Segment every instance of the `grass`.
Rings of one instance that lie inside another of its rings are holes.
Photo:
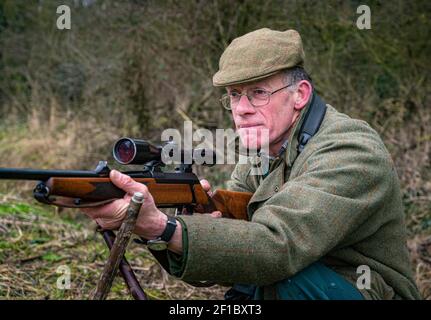
[[[55,208],[42,206],[33,203],[29,204],[22,199],[9,199],[4,197],[0,202],[0,298],[5,299],[88,299],[95,288],[102,269],[107,256],[107,249],[101,237],[95,230],[95,225],[87,219],[82,217],[71,218],[71,214],[67,212],[59,212]],[[150,299],[212,299],[221,298],[224,289],[220,287],[206,288],[194,288],[175,279],[162,270],[146,248],[131,242],[126,256],[132,265],[140,282]],[[117,277],[107,299],[131,299],[121,277]],[[63,283],[64,269],[70,270],[70,289],[61,289]],[[56,285],[59,281],[60,289]]]

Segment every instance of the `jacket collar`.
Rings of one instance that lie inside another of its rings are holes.
[[[298,136],[299,138],[300,129],[305,119],[305,116],[307,112],[310,107],[312,100],[313,102],[313,97],[315,94],[314,89],[313,92],[309,99],[309,100],[304,108],[302,109],[299,117],[295,124],[294,124],[288,139],[289,140],[285,158],[287,164],[290,168],[292,166],[295,160],[298,155],[297,146],[298,148]]]

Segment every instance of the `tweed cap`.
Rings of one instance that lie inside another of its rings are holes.
[[[290,68],[297,66],[303,66],[305,57],[301,38],[298,32],[294,30],[278,31],[264,28],[246,34],[233,40],[221,56],[219,63],[219,70],[213,77],[213,86],[225,86],[258,80],[272,75],[283,69]]]

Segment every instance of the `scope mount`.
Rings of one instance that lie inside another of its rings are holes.
[[[152,160],[144,165],[143,170],[143,172],[148,172],[152,174],[154,172],[162,172],[161,168],[166,166],[165,165],[162,161],[155,160]],[[188,173],[192,172],[192,164],[186,164],[182,163],[175,167],[174,171],[177,173]]]
[[[181,163],[178,167],[175,168],[175,172],[186,173],[192,172],[192,164],[185,164]]]
[[[151,174],[154,172],[162,172],[161,167],[163,167],[166,165],[161,161],[156,160],[152,160],[144,164],[143,171],[144,172],[150,172]]]

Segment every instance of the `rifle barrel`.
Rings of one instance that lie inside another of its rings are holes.
[[[103,173],[90,170],[48,170],[40,169],[18,168],[0,168],[0,179],[21,180],[28,180],[47,181],[49,178],[56,177],[92,178],[109,177],[109,171]],[[154,172],[154,173],[142,171],[124,171],[121,173],[128,175],[133,178],[154,178],[159,183],[183,183],[192,184],[198,181],[196,176],[192,173]]]
[[[0,168],[0,179],[23,180],[34,180],[43,181],[47,180],[52,177],[102,177],[105,176],[93,171],[75,170],[42,170],[22,168]]]

